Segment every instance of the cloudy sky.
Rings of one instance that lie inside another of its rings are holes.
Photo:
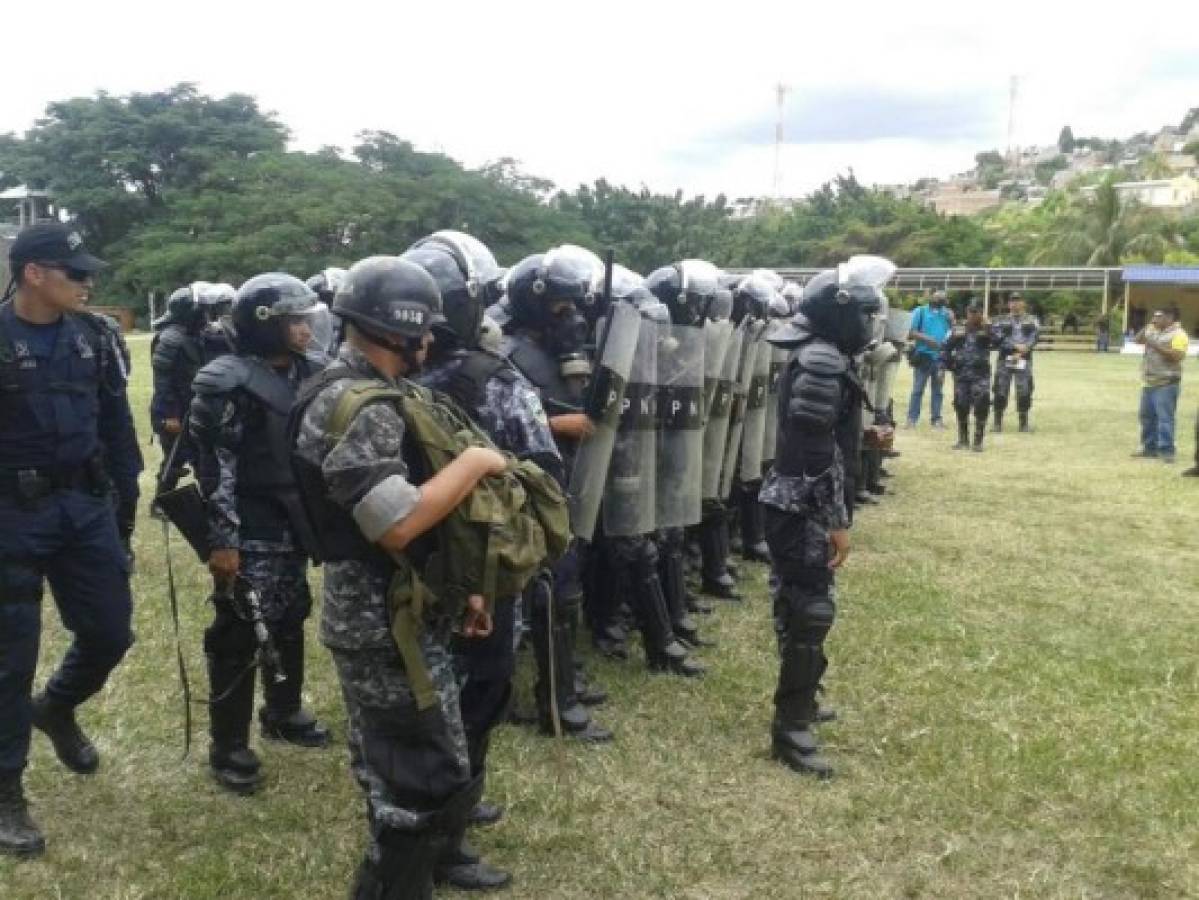
[[[866,183],[888,183],[965,170],[978,150],[1007,147],[1010,78],[1019,77],[1014,120],[1015,144],[1052,143],[1067,122],[1078,136],[1122,137],[1177,121],[1199,101],[1199,3],[1144,0],[1103,13],[1100,4],[1015,0],[997,4],[914,2],[894,4],[809,4],[744,0],[712,4],[636,2],[502,2],[453,4],[215,0],[192,4],[115,0],[85,4],[64,0],[50,8],[27,3],[3,14],[5,83],[0,92],[0,131],[24,131],[54,98],[156,90],[186,79],[210,94],[250,92],[292,128],[294,147],[350,146],[359,129],[388,129],[424,149],[438,149],[472,166],[511,155],[527,170],[568,187],[599,177],[636,187],[736,196],[770,194],[774,172],[775,84],[788,85],[782,159],[783,192],[800,195],[849,167]]]

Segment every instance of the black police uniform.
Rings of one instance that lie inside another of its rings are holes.
[[[133,641],[128,561],[120,540],[113,505],[114,486],[135,483],[142,464],[126,393],[125,369],[108,327],[88,312],[64,313],[57,322],[36,326],[20,319],[13,302],[0,303],[0,778],[6,815],[16,804],[25,809],[18,785],[28,755],[32,723],[48,732],[62,761],[79,773],[91,772],[98,766],[98,755],[74,722],[73,709],[100,690]],[[36,226],[19,236],[10,253],[14,269],[24,261],[57,260],[90,273],[103,264],[83,252],[78,237],[59,224]],[[39,647],[43,581],[48,579],[62,620],[74,638],[42,696],[30,701]],[[9,852],[39,852],[44,845],[38,833],[35,845],[0,847]]]

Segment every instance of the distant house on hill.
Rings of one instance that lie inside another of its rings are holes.
[[[942,186],[930,195],[926,203],[938,212],[946,215],[965,216],[972,216],[1001,205],[1002,199],[1000,190],[965,189],[952,186]]]
[[[1114,184],[1114,188],[1122,200],[1132,200],[1149,207],[1177,209],[1188,206],[1199,201],[1199,180],[1186,173],[1175,178],[1140,181],[1119,182]],[[1096,189],[1095,185],[1083,189],[1085,193],[1093,193]]]

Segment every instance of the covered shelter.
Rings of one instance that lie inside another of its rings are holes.
[[[1163,308],[1177,308],[1180,323],[1188,334],[1193,336],[1199,333],[1199,266],[1134,265],[1126,267],[1121,271],[1125,297],[1123,331],[1137,331],[1148,322],[1153,310]]]

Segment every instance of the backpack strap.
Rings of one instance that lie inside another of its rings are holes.
[[[343,392],[334,407],[327,425],[329,435],[335,443],[340,442],[351,424],[362,408],[374,402],[387,401],[403,401],[408,395],[405,391],[381,385],[377,380],[354,380]]]

